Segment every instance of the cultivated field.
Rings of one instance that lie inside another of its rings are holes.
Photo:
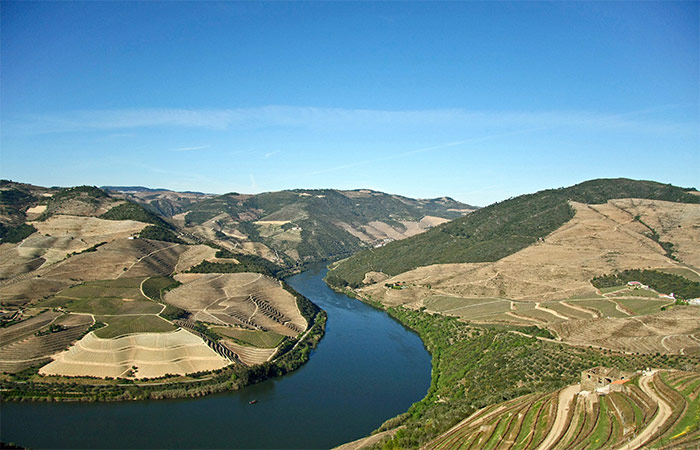
[[[164,300],[168,303],[193,313],[193,318],[199,321],[226,326],[232,326],[254,330],[270,331],[287,336],[296,336],[307,328],[306,322],[299,311],[294,296],[283,289],[279,281],[257,273],[235,273],[233,274],[179,274],[174,278],[184,284],[167,293]]]
[[[68,254],[81,252],[97,244],[125,238],[138,233],[145,227],[144,223],[132,221],[116,221],[104,220],[93,217],[82,217],[58,215],[41,222],[31,223],[38,231],[18,244],[0,244],[0,279],[6,279],[38,269],[43,265],[49,265],[65,259]]]
[[[695,448],[700,437],[700,422],[696,419],[700,409],[700,374],[685,372],[662,372],[639,376],[625,387],[625,391],[602,396],[579,391],[580,385],[574,385],[553,393],[542,395],[532,394],[481,409],[422,448],[427,449],[505,449],[520,450],[530,449],[547,450],[551,449],[568,450],[610,448],[629,450],[640,448]]]
[[[180,329],[169,333],[137,333],[113,339],[101,339],[91,332],[68,350],[54,356],[54,361],[41,368],[40,373],[45,375],[119,377],[153,378],[171,374],[184,374],[202,371],[216,370],[231,363],[219,355],[206,345],[202,339],[184,330]]]
[[[644,316],[632,317],[604,317],[582,321],[570,321],[552,325],[550,329],[566,342],[582,345],[592,345],[620,351],[647,353],[665,353],[700,356],[700,308],[692,306],[677,306],[672,309]]]
[[[79,316],[71,314],[64,315],[51,311],[47,311],[18,324],[0,330],[0,372],[14,373],[29,367],[50,361],[50,355],[65,349],[84,334],[93,321],[89,316]],[[50,325],[61,326],[54,331],[49,330]]]

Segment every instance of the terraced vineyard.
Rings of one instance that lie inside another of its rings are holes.
[[[292,295],[281,287],[278,281],[261,274],[244,272],[229,274],[181,274],[174,277],[184,285],[166,293],[164,300],[168,303],[193,313],[193,318],[198,321],[252,330],[271,331],[283,335],[293,337],[306,329],[307,325],[298,308]]]
[[[504,403],[483,408],[426,445],[423,449],[504,449],[515,450],[538,449],[576,450],[613,448],[623,450],[642,448],[696,448],[700,440],[700,422],[697,417],[700,412],[700,373],[682,372],[658,372],[638,376],[625,386],[623,391],[599,396],[593,393],[580,392],[580,385],[573,385],[555,392],[543,395],[526,395]]]
[[[23,336],[0,348],[0,372],[17,372],[29,367],[50,361],[50,356],[66,348],[73,342],[79,339],[85,333],[92,322],[89,317],[78,317],[72,326],[66,326],[58,331],[40,335],[32,334],[28,337]]]

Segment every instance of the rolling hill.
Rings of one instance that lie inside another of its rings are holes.
[[[380,272],[392,276],[420,267],[436,264],[495,262],[534,244],[573,219],[576,211],[571,202],[586,204],[603,204],[613,199],[645,199],[679,203],[700,204],[700,196],[690,190],[655,182],[624,179],[600,179],[585,182],[568,188],[552,189],[513,198],[481,208],[465,217],[436,227],[428,232],[403,241],[390,243],[383,247],[364,251],[335,265],[328,278],[329,282],[335,285],[361,286],[367,272]],[[647,232],[651,238],[671,249],[659,239],[659,230],[649,228]]]
[[[229,249],[243,249],[279,263],[289,264],[321,260],[348,255],[360,250],[418,234],[438,224],[460,217],[476,208],[446,197],[426,200],[419,200],[368,190],[342,191],[328,190],[295,190],[249,195],[232,193],[204,200],[192,205],[172,218],[182,229],[198,238],[210,240]]]

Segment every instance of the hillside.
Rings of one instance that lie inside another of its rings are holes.
[[[541,448],[563,450],[567,449],[610,448],[634,449],[639,446],[669,449],[696,448],[700,434],[696,416],[699,407],[700,373],[663,371],[635,376],[631,381],[619,385],[621,390],[602,395],[584,391],[579,383],[555,392],[543,395],[528,395],[480,410],[422,448],[447,450],[468,447],[500,449],[532,449]]]
[[[155,189],[138,186],[105,186],[101,188],[108,192],[113,196],[126,199],[139,204],[145,207],[149,210],[164,217],[171,217],[182,212],[187,208],[198,202],[214,197],[214,194],[209,194],[197,192],[178,192],[165,189]]]
[[[364,248],[376,246],[418,234],[436,225],[460,217],[476,208],[445,197],[427,200],[419,200],[368,190],[343,191],[329,190],[296,190],[249,195],[232,193],[204,200],[192,205],[174,218],[183,229],[200,238],[211,240],[230,249],[241,248],[280,263],[292,263],[319,260],[348,255]]]
[[[335,285],[361,286],[367,272],[380,272],[392,276],[420,267],[434,264],[494,262],[513,254],[537,242],[564,225],[574,217],[576,211],[570,202],[598,205],[612,200],[629,198],[657,200],[677,203],[700,204],[700,197],[682,188],[649,181],[639,181],[624,179],[599,179],[585,182],[568,188],[552,189],[517,197],[482,208],[462,218],[434,228],[428,232],[403,241],[390,243],[383,247],[363,251],[335,265],[328,278],[329,282]],[[659,230],[648,228],[647,233],[663,245],[658,236]]]

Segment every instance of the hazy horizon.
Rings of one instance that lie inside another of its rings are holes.
[[[46,186],[96,185],[161,187],[179,191],[256,193],[301,188],[369,189],[416,198],[448,197],[482,207],[509,197],[598,178],[646,179],[697,189],[700,176],[700,34],[698,2],[537,2],[517,3],[233,2],[82,3],[4,2],[0,6],[0,115],[0,178]]]

